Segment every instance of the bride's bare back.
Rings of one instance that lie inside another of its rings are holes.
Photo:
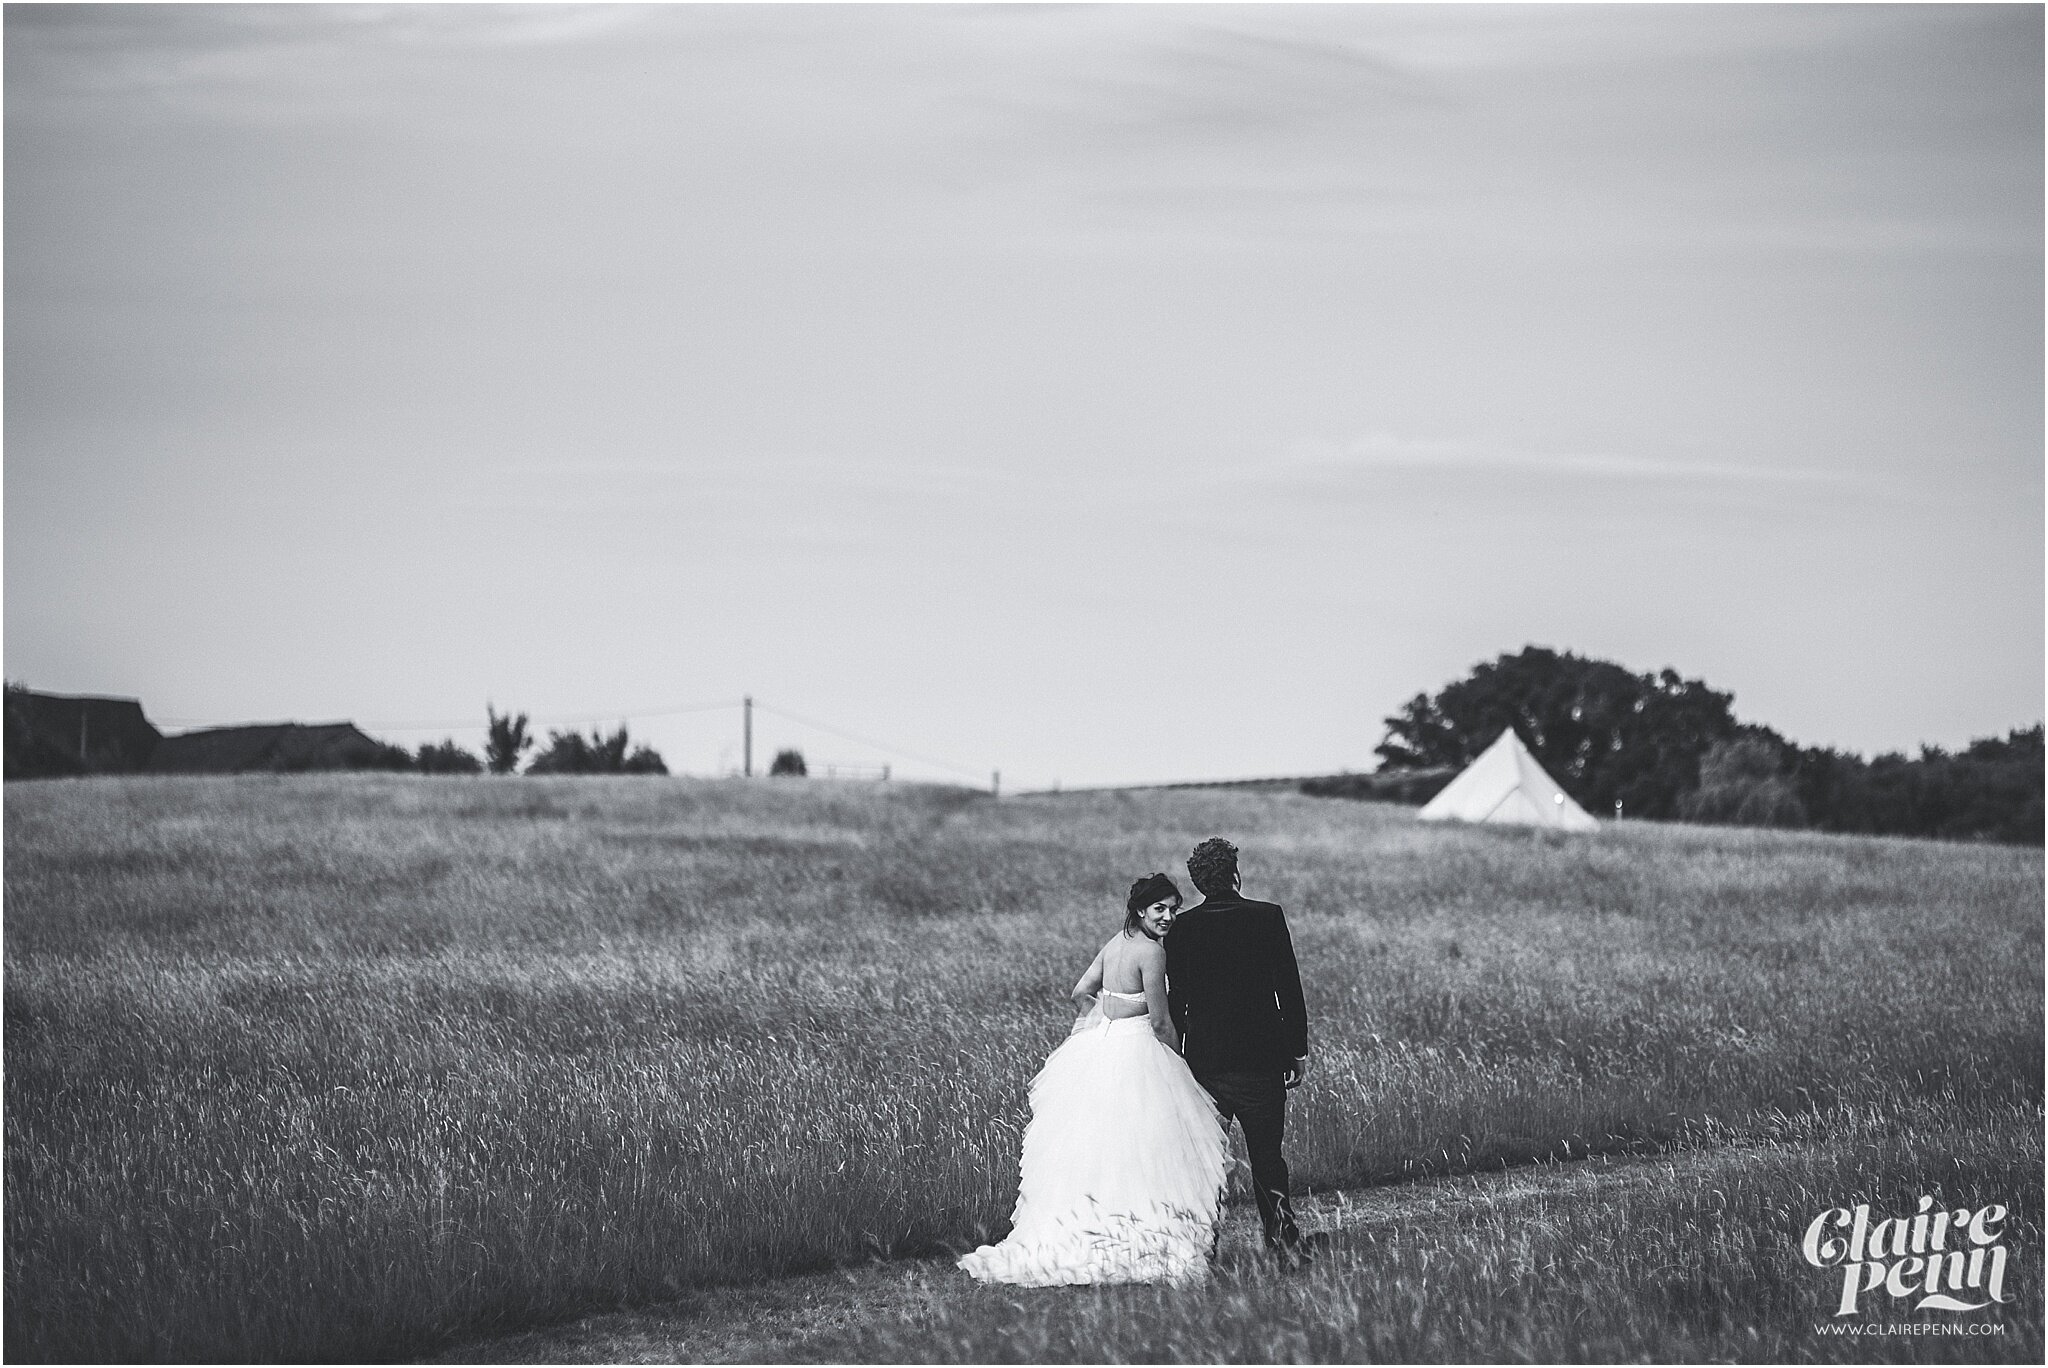
[[[1164,945],[1149,936],[1118,933],[1103,945],[1075,990],[1077,995],[1098,996],[1102,1016],[1114,1021],[1152,1014],[1155,1034],[1162,1042],[1178,1050],[1166,1003]]]

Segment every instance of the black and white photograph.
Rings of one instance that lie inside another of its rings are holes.
[[[0,1355],[15,1363],[2038,1364],[2044,1356],[2044,6],[2038,4],[1028,3],[10,3],[4,5],[4,853]]]

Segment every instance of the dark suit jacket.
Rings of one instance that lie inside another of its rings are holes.
[[[1197,1073],[1278,1071],[1308,1052],[1306,1012],[1298,970],[1282,908],[1276,905],[1232,895],[1212,897],[1179,915],[1165,940],[1169,1008],[1190,1068]]]

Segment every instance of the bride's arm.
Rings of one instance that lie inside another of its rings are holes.
[[[1075,1007],[1077,1016],[1084,1015],[1094,1006],[1104,982],[1103,952],[1100,950],[1072,991],[1070,997]]]
[[[1138,961],[1142,988],[1146,998],[1152,1032],[1166,1047],[1180,1054],[1179,1036],[1169,1009],[1166,981],[1164,948],[1159,943],[1148,940],[1140,949]]]

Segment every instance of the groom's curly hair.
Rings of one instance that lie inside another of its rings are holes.
[[[1198,890],[1207,896],[1227,895],[1233,891],[1233,881],[1237,875],[1238,847],[1220,837],[1212,837],[1197,845],[1187,860],[1188,875]]]

